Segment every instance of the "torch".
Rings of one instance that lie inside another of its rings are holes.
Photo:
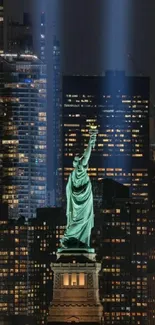
[[[90,136],[95,135],[93,136],[97,136],[98,132],[97,125],[91,124],[89,126],[89,132]],[[93,146],[93,150],[95,147],[95,143]]]

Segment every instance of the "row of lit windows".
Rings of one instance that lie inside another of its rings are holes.
[[[83,273],[78,273],[80,274],[74,273],[70,274],[66,273],[63,276],[63,285],[66,286],[84,286],[85,284],[85,274]]]

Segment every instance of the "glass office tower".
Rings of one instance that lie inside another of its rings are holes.
[[[1,114],[0,118],[1,130],[1,151],[0,156],[1,162],[0,167],[1,183],[0,190],[2,203],[9,203],[9,216],[12,218],[23,216],[27,218],[35,217],[36,207],[42,207],[46,205],[46,135],[47,131],[46,120],[46,67],[36,56],[30,55],[25,55],[10,54],[6,55],[1,55],[0,60],[1,64],[0,83],[0,94]]]

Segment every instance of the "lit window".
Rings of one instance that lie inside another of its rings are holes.
[[[84,286],[85,284],[85,277],[84,273],[80,273],[79,276],[79,284],[80,286]]]
[[[77,274],[75,273],[74,272],[71,276],[71,285],[73,286],[77,285]]]
[[[69,286],[69,273],[68,275],[67,273],[63,275],[63,285],[65,286]]]

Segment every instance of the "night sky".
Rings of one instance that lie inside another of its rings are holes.
[[[150,75],[154,80],[155,76],[155,1],[153,0],[95,0],[63,0],[64,8],[64,34],[64,72],[67,73],[92,73],[96,74],[100,73],[106,69],[126,69],[127,72],[140,73]],[[123,14],[121,8],[126,12],[123,19]],[[107,60],[110,52],[111,59]],[[127,57],[130,52],[130,59]],[[125,31],[121,32],[124,27]]]
[[[129,49],[135,61],[137,67],[137,71],[140,70],[147,74],[152,74],[152,68],[154,71],[155,51],[155,0],[144,0],[82,0],[30,0],[5,0],[6,6],[9,7],[10,15],[16,18],[21,16],[21,11],[30,11],[33,5],[37,16],[39,6],[43,8],[46,2],[47,1],[48,13],[51,9],[51,18],[52,16],[53,7],[57,2],[63,11],[63,25],[62,32],[64,44],[63,48],[64,50],[64,73],[70,73],[74,72],[81,73],[101,73],[102,70],[112,68],[121,68],[120,58],[114,59],[120,52],[115,46],[115,52],[109,66],[107,64],[105,56],[107,44],[110,42],[108,38],[109,32],[108,21],[112,24],[112,21],[110,22],[110,15],[114,18],[113,23],[113,30],[110,41],[112,43],[118,39],[118,48],[120,48],[119,39],[120,30],[119,26],[121,19],[120,7],[126,12],[125,20],[128,20],[125,44],[123,49],[126,56]],[[60,22],[58,18],[56,22]],[[131,69],[133,67],[127,67]]]

